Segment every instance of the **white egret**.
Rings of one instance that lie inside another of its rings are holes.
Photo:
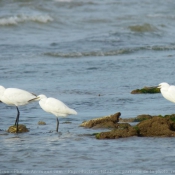
[[[168,83],[164,82],[162,83],[160,83],[158,87],[159,88],[160,88],[161,93],[164,98],[174,103],[175,103],[175,86],[173,85],[169,85]]]
[[[49,113],[51,113],[57,117],[57,125],[56,130],[58,133],[59,122],[58,117],[67,117],[65,116],[73,114],[75,115],[78,113],[75,110],[70,108],[64,104],[64,103],[57,99],[50,97],[48,98],[44,95],[42,94],[38,96],[40,100],[39,103],[40,107],[45,111]]]
[[[18,126],[20,113],[18,107],[19,106],[25,105],[33,101],[36,101],[37,100],[37,96],[34,94],[24,90],[16,88],[7,88],[7,89],[2,86],[0,86],[0,101],[8,105],[12,106],[16,106],[17,112],[17,116],[15,122],[16,127],[17,125],[17,133],[18,131]]]

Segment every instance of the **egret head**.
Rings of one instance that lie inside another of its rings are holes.
[[[159,84],[157,88],[161,88],[159,89],[165,88],[169,88],[170,85],[168,83],[164,82],[163,82]]]

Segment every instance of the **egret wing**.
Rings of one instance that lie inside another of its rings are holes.
[[[35,98],[36,98],[36,96],[29,92],[21,89],[13,88],[9,88],[5,91],[4,95],[8,100],[14,104],[18,105],[22,105],[26,104],[31,100]]]
[[[168,90],[168,92],[170,100],[171,101],[175,103],[175,86],[171,85]]]
[[[61,101],[54,98],[48,98],[45,104],[45,106],[47,109],[47,111],[49,111],[57,116],[59,116],[59,114],[62,115],[67,116],[65,115],[69,114],[69,107],[68,107],[62,102]]]

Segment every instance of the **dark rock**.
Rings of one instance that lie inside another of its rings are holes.
[[[83,122],[80,126],[82,127],[89,128],[114,128],[118,127],[117,123],[119,120],[119,118],[121,114],[119,111],[118,113],[117,113],[113,115],[103,117],[94,119],[87,121]]]
[[[172,121],[171,117],[152,117],[154,118],[143,121],[138,124],[137,125],[139,132],[139,136],[145,136],[150,137],[157,136],[166,137],[170,137],[175,136],[175,122]]]
[[[111,121],[107,121],[107,122],[102,123],[104,122],[97,124],[96,124],[90,128],[96,129],[101,128],[117,128],[118,127],[117,123],[115,123]]]
[[[173,115],[159,116],[141,115],[140,114],[137,118],[142,120],[140,123],[135,126],[132,126],[127,123],[124,123],[123,127],[122,125],[119,126],[119,124],[121,124],[123,123],[118,123],[118,125],[117,129],[107,132],[102,132],[95,135],[97,139],[114,139],[128,137],[134,136],[151,137],[175,137],[175,114],[171,114]]]
[[[126,129],[130,127],[131,127],[131,125],[127,123],[118,123],[117,125],[117,129]]]
[[[154,87],[145,87],[141,89],[138,89],[131,91],[131,94],[139,94],[152,93],[150,94],[155,93],[160,93],[160,88]]]
[[[99,139],[112,139],[123,138],[127,137],[136,136],[138,135],[137,130],[133,127],[131,127],[128,123],[127,127],[126,124],[124,128],[122,128],[114,129],[114,130],[107,132],[103,132],[96,134],[96,138]]]
[[[29,132],[29,131],[26,127],[25,125],[19,124],[18,127],[18,133],[20,133]],[[12,133],[16,133],[17,129],[16,125],[12,125],[14,126],[10,126],[7,131],[7,132]]]

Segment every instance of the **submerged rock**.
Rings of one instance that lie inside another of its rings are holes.
[[[91,128],[117,128],[118,126],[118,124],[117,124],[119,120],[119,118],[121,114],[120,112],[117,113],[112,115],[99,118],[94,119],[87,121],[83,122],[80,126],[80,127]]]
[[[39,121],[38,124],[39,125],[45,125],[47,124],[43,121]]]
[[[20,133],[29,132],[29,131],[26,127],[25,125],[19,124],[18,127],[18,133]],[[16,133],[17,128],[16,125],[12,125],[14,126],[10,126],[7,131],[7,132],[12,133]]]
[[[73,122],[69,121],[66,121],[61,124],[71,124]]]
[[[160,89],[156,87],[145,87],[141,89],[138,89],[131,91],[131,94],[139,94],[152,93],[160,93]]]
[[[132,31],[135,32],[152,32],[157,30],[158,29],[154,26],[149,24],[149,23],[145,23],[142,25],[135,25],[127,27]]]

